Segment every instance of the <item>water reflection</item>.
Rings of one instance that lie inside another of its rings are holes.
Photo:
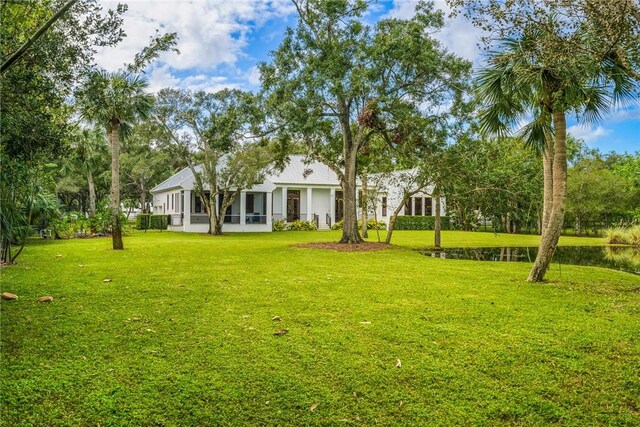
[[[631,272],[629,273],[640,275],[640,249],[628,247],[594,246],[584,247],[561,246],[557,249],[552,263],[602,267]],[[420,251],[423,255],[448,259],[458,259],[487,261],[534,262],[537,252],[537,247],[478,247],[476,248],[448,248],[437,251]]]

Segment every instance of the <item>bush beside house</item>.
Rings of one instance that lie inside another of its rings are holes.
[[[397,230],[433,230],[435,227],[435,216],[399,216],[396,221],[395,228]],[[447,230],[451,229],[451,222],[449,217],[441,217],[441,230]]]

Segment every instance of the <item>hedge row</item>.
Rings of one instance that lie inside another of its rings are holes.
[[[311,221],[305,221],[297,220],[287,224],[286,220],[277,220],[272,223],[272,231],[312,231],[317,230],[317,226],[315,222]]]
[[[383,221],[377,221],[373,218],[369,218],[367,222],[367,230],[386,230],[387,224]],[[332,225],[331,228],[333,230],[342,230],[344,222],[344,220],[340,220]],[[359,229],[363,228],[362,227],[362,222],[360,219],[357,224]]]
[[[140,214],[136,216],[136,227],[138,230],[157,229],[162,230],[166,230],[169,222],[169,215]]]
[[[435,216],[398,216],[396,221],[395,228],[397,230],[433,230],[435,227]],[[451,229],[451,222],[449,217],[441,217],[441,230],[447,230]]]

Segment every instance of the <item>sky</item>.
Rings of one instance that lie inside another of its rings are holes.
[[[181,54],[166,53],[146,70],[151,92],[167,87],[176,87],[215,92],[224,88],[236,88],[254,91],[258,90],[260,77],[257,66],[260,62],[269,60],[269,53],[278,47],[287,28],[296,25],[295,9],[289,0],[119,0],[128,4],[129,9],[125,15],[124,26],[127,37],[118,47],[99,50],[97,58],[98,65],[110,71],[119,69],[146,45],[155,32],[176,32],[179,38],[177,46]],[[568,131],[574,136],[583,140],[588,146],[602,151],[631,152],[640,151],[640,99],[627,105],[619,107],[597,123],[585,125],[570,117]],[[477,42],[482,32],[461,16],[447,18],[447,26],[436,36],[447,49],[472,62],[476,68],[483,66],[483,56]],[[369,24],[388,17],[409,18],[414,14],[415,0],[381,0],[362,18]],[[435,0],[435,7],[442,9],[447,15],[450,11],[444,0]],[[101,0],[104,8],[114,8],[119,1]]]

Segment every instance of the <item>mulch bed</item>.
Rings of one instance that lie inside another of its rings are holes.
[[[367,242],[359,244],[343,244],[335,242],[314,242],[312,243],[304,243],[292,245],[295,247],[314,249],[334,250],[340,252],[363,252],[384,250],[393,248],[393,246],[389,244],[373,242]]]

